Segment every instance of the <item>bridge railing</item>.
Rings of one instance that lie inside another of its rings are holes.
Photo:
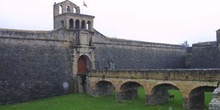
[[[146,70],[91,70],[89,74],[89,77],[93,77],[108,78],[117,78],[136,79],[144,79],[161,80],[175,80],[182,81],[180,80],[187,81],[214,81],[212,82],[220,81],[220,69],[150,69]]]

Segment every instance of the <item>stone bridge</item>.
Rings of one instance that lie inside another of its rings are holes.
[[[140,87],[144,88],[146,96],[146,105],[154,105],[163,104],[167,102],[170,96],[168,92],[169,89],[174,89],[178,90],[182,93],[183,101],[183,107],[187,109],[202,109],[205,107],[204,102],[205,99],[204,92],[212,92],[217,86],[220,79],[220,69],[167,69],[155,70],[150,70],[94,70],[89,73],[88,82],[89,86],[89,93],[94,96],[98,96],[109,95],[115,92],[116,94],[116,100],[129,100],[133,99],[137,97],[137,89]]]

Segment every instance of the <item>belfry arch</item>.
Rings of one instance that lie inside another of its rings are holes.
[[[87,27],[86,25],[87,29],[87,30],[91,30],[91,22],[89,20],[87,23]]]
[[[77,19],[75,22],[75,29],[79,29],[80,27],[80,21]]]
[[[86,29],[86,24],[84,20],[82,21],[81,22],[81,29]]]
[[[69,22],[69,29],[73,29],[74,22],[73,19],[70,19]]]
[[[59,10],[58,14],[62,14],[63,12],[63,6],[61,5],[60,4],[59,8],[58,12]]]

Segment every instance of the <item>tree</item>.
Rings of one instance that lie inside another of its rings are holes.
[[[188,41],[184,41],[181,45],[187,47],[189,47]]]

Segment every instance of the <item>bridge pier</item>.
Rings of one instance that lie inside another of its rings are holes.
[[[78,87],[79,93],[87,93],[88,85],[87,79],[88,80],[86,75],[82,75],[84,76],[77,76]]]
[[[128,89],[130,90],[121,91],[116,93],[116,100],[120,101],[121,100],[132,100],[138,98],[138,90],[136,89]]]
[[[190,101],[189,103],[189,98],[183,98],[183,107],[186,109],[190,109],[190,103],[189,105]]]
[[[191,95],[190,93],[189,107],[191,109],[195,110],[196,109],[201,110],[205,108],[204,102],[205,98],[204,95],[204,91],[199,91],[195,92],[194,91]]]
[[[198,92],[191,93],[188,97],[184,97],[183,100],[183,107],[186,109],[199,110],[203,110],[205,108],[204,101],[205,100],[204,93],[203,91],[196,91]]]
[[[88,87],[90,88],[88,92],[89,92],[89,94],[96,97],[101,96],[103,96],[110,95],[114,92],[115,88],[111,83],[103,81],[100,81],[99,84],[98,82],[94,88]]]
[[[146,97],[146,104],[149,105],[158,105],[163,104],[167,102],[168,102],[169,96],[168,90],[165,88],[161,88],[159,89],[155,89],[152,94],[147,94]]]

